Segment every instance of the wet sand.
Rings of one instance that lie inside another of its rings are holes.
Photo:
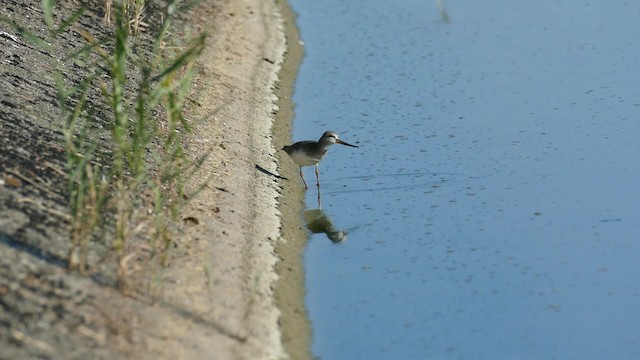
[[[291,359],[311,359],[311,329],[305,305],[305,295],[303,263],[303,253],[307,239],[307,234],[302,221],[304,190],[298,179],[298,168],[284,151],[278,151],[276,155],[284,175],[290,179],[281,181],[282,191],[278,206],[283,224],[281,231],[283,241],[278,244],[276,249],[280,259],[276,266],[277,273],[281,275],[276,283],[276,303],[282,314],[280,321],[283,345]],[[290,98],[299,66],[304,52],[295,21],[295,15],[286,2],[279,2],[283,12],[284,26],[287,43],[287,51],[280,73],[279,85],[276,89],[279,110],[276,116],[276,121],[273,134],[277,150],[286,145],[291,144],[292,122],[295,114],[294,105]]]

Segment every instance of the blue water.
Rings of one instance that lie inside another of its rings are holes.
[[[430,1],[408,0],[314,1],[292,0],[306,52],[295,87],[296,118],[294,132],[295,139],[316,139],[326,130],[334,130],[346,141],[361,146],[357,149],[334,145],[320,166],[322,212],[309,212],[307,218],[322,216],[334,239],[313,227],[305,257],[307,304],[312,323],[314,355],[325,360],[360,359],[640,359],[640,39],[640,1]],[[318,209],[313,169],[304,169],[310,187],[306,199],[308,210]]]

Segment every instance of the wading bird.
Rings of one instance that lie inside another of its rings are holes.
[[[320,188],[318,165],[319,163],[327,153],[329,147],[335,143],[351,147],[359,147],[345,142],[339,139],[338,134],[332,131],[326,131],[318,141],[303,141],[297,142],[291,145],[284,146],[282,150],[286,152],[300,168],[300,175],[307,190],[308,188],[302,171],[302,167],[315,165],[315,170],[317,181],[318,192]]]

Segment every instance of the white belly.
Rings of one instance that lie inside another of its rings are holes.
[[[302,151],[296,151],[291,154],[290,155],[294,162],[300,166],[310,166],[318,164],[322,158],[323,157],[311,157]]]

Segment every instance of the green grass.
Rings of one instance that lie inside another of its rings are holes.
[[[106,20],[115,20],[112,24],[104,23],[112,29],[110,38],[96,39],[86,32],[81,32],[88,44],[63,60],[66,65],[74,62],[92,70],[80,84],[72,85],[65,84],[59,67],[56,85],[60,114],[63,121],[67,161],[69,204],[72,219],[70,235],[71,248],[68,261],[69,268],[85,273],[89,268],[88,257],[92,244],[104,236],[116,262],[118,287],[125,288],[128,280],[129,243],[132,231],[146,215],[142,209],[152,208],[154,229],[146,239],[154,259],[163,264],[167,262],[173,236],[171,222],[175,221],[180,209],[196,193],[186,193],[185,183],[203,164],[207,155],[194,159],[190,158],[184,145],[191,129],[184,115],[184,105],[191,87],[194,66],[205,45],[205,35],[197,36],[179,50],[165,48],[163,44],[169,40],[169,30],[180,0],[169,1],[158,31],[146,45],[134,36],[140,32],[146,2],[139,0],[128,0],[114,3],[105,0]],[[97,157],[98,145],[88,133],[95,120],[95,115],[87,102],[87,93],[96,88],[100,89],[104,103],[109,109],[111,129],[109,149],[113,156],[109,163]],[[54,0],[42,0],[42,6],[49,37],[43,39],[15,24],[11,24],[20,34],[43,49],[51,50],[60,43],[55,40],[85,13],[82,8],[56,25],[54,19]],[[140,81],[130,84],[133,72],[138,72]],[[146,192],[154,195],[150,199],[140,195]],[[143,45],[151,51],[142,51],[138,47]]]

